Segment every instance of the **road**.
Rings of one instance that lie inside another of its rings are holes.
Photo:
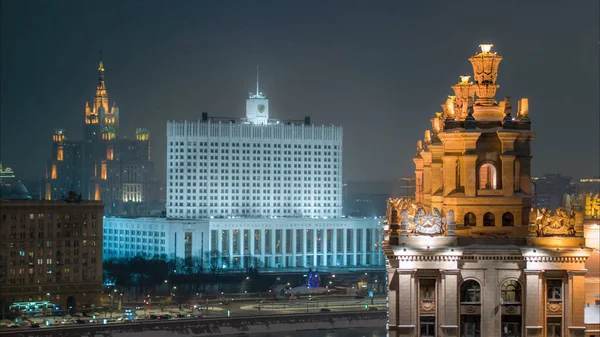
[[[5,335],[24,335],[34,333],[41,330],[54,334],[65,335],[70,334],[81,335],[84,331],[93,332],[99,329],[108,328],[112,330],[116,329],[120,331],[156,329],[160,327],[166,327],[185,326],[191,323],[193,325],[202,324],[206,325],[221,324],[230,320],[234,320],[238,322],[262,320],[263,323],[288,319],[290,317],[295,319],[300,318],[308,318],[315,317],[315,313],[297,313],[277,314],[264,312],[258,315],[254,314],[246,315],[237,315],[233,317],[221,317],[187,318],[163,320],[139,320],[120,323],[112,323],[107,325],[102,323],[88,324],[84,324],[62,325],[38,328],[30,328],[26,327],[16,328],[8,328],[0,329],[0,336]],[[367,311],[363,309],[359,311],[355,310],[328,312],[319,312],[316,317],[320,317],[324,316],[331,317],[343,317],[361,315],[363,320],[367,314],[367,319],[380,319],[385,318],[385,313],[377,311]],[[225,323],[226,326],[231,323]]]
[[[120,321],[108,322],[107,324],[117,324],[121,325],[132,324],[138,324],[145,321],[156,322],[156,320],[142,319],[150,315],[158,316],[168,314],[200,315],[206,318],[219,318],[236,317],[282,315],[296,313],[311,313],[320,312],[324,309],[339,313],[343,312],[367,310],[386,310],[386,300],[384,296],[377,296],[373,299],[369,298],[359,299],[352,297],[319,296],[310,298],[303,298],[292,300],[271,301],[267,303],[260,303],[269,301],[256,299],[227,299],[230,303],[221,305],[215,304],[209,305],[208,309],[198,310],[193,311],[188,308],[179,309],[174,307],[161,309],[156,307],[149,310],[137,310],[135,315],[141,319],[136,319],[134,323]],[[96,323],[62,325],[61,321],[71,322],[78,317],[67,319],[60,317],[33,318],[28,321],[40,324],[42,329],[88,326],[92,324],[102,324],[105,318],[118,318],[118,313],[97,316]],[[19,328],[2,328],[0,331],[10,331],[15,332],[33,328],[24,325]],[[90,320],[91,316],[80,319]],[[51,325],[46,325],[47,320]]]

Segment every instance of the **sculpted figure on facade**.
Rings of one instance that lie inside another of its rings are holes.
[[[386,213],[386,217],[388,224],[395,224],[399,223],[400,219],[399,217],[403,210],[406,210],[410,222],[414,218],[417,208],[417,206],[412,199],[408,198],[389,198]]]
[[[442,217],[441,212],[436,208],[433,209],[433,214],[426,212],[423,208],[419,208],[416,212],[414,219],[414,226],[411,232],[415,234],[428,235],[437,235],[444,234],[446,227],[446,219]]]
[[[535,224],[537,227],[537,236],[575,236],[575,211],[573,210],[568,211],[562,208],[558,208],[553,215],[550,209],[542,208],[542,210],[537,210],[537,215],[535,220]]]

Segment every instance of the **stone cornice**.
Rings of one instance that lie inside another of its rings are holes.
[[[568,273],[569,275],[578,276],[585,276],[587,274],[588,270],[586,269],[582,269],[580,270],[569,270]]]
[[[402,262],[420,262],[424,261],[443,262],[458,261],[461,257],[457,255],[396,255],[393,257],[394,260],[398,260]],[[388,259],[393,258],[389,256],[388,256]]]
[[[473,255],[469,256],[453,255],[387,255],[389,260],[397,260],[403,262],[443,262],[466,261],[491,261],[514,262],[519,262],[523,261],[533,263],[585,263],[588,257],[582,256],[525,256],[503,255],[487,256],[489,255]],[[572,271],[574,275],[581,271]]]
[[[587,256],[525,256],[524,259],[527,262],[544,262],[549,263],[547,262],[556,263],[583,263],[587,260]]]

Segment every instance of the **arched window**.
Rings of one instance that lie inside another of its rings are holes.
[[[476,226],[476,215],[470,212],[464,215],[464,225],[467,226]]]
[[[495,217],[493,213],[487,212],[489,213],[485,213],[483,221],[484,226],[495,226]]]
[[[504,303],[521,303],[521,286],[519,282],[515,280],[507,280],[502,284],[501,289],[501,298]]]
[[[480,286],[478,282],[473,280],[469,280],[464,282],[461,286],[461,295],[460,299],[461,303],[481,303],[481,290]]]
[[[507,212],[503,214],[502,219],[502,226],[514,226],[514,217],[511,212]]]
[[[497,171],[494,165],[488,163],[484,163],[486,164],[481,165],[479,169],[479,189],[484,190],[495,190],[497,187]]]

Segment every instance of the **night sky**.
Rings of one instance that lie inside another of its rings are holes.
[[[261,89],[270,99],[270,116],[280,119],[300,119],[309,114],[315,124],[335,124],[344,126],[344,180],[384,180],[413,175],[413,158],[416,143],[430,123],[461,74],[473,74],[468,59],[482,42],[494,43],[494,50],[504,57],[499,72],[497,101],[511,95],[515,110],[519,97],[529,97],[533,131],[537,132],[533,147],[533,174],[560,173],[576,178],[599,174],[599,45],[599,2],[595,0],[569,1],[262,1],[31,1],[1,0],[1,157],[2,164],[12,167],[20,180],[43,177],[45,164],[51,153],[51,137],[53,128],[65,128],[69,139],[81,139],[85,101],[94,99],[99,51],[103,51],[109,100],[116,99],[120,108],[121,136],[133,137],[136,126],[150,129],[153,159],[156,163],[158,180],[164,181],[167,119],[199,119],[203,110],[214,116],[243,117],[247,93],[254,90],[256,61],[261,65]]]

